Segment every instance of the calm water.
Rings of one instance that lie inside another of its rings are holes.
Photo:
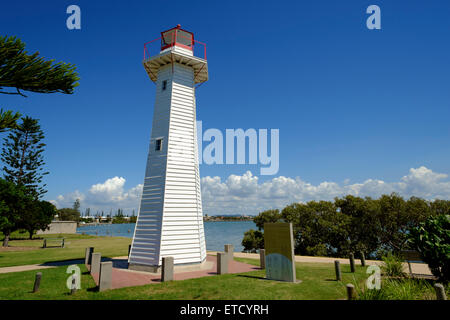
[[[243,250],[241,243],[245,231],[251,229],[257,229],[257,228],[253,221],[223,221],[219,222],[204,222],[205,233],[207,250],[219,251],[223,251],[225,243],[234,245],[235,251],[239,252]],[[77,234],[85,233],[89,235],[110,236],[120,236],[133,238],[135,224],[102,224],[95,226],[82,226],[77,229]]]

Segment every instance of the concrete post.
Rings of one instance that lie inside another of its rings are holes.
[[[40,272],[36,273],[34,285],[33,289],[33,293],[37,292],[39,289],[42,276],[42,274],[43,273]]]
[[[101,263],[99,279],[99,291],[102,291],[107,290],[112,288],[112,272],[113,264],[110,260],[109,262],[103,262]]]
[[[85,264],[86,266],[91,264],[92,254],[94,251],[94,247],[88,247],[87,249],[86,247],[85,258]]]
[[[76,284],[77,278],[76,280],[77,276],[75,273],[72,277],[72,280],[70,294],[73,295],[77,290]]]
[[[99,273],[100,272],[101,254],[102,253],[93,253],[92,256],[91,267],[90,271],[91,275],[95,273]]]
[[[128,250],[128,258],[130,255],[131,249],[131,245],[130,243]]]
[[[442,284],[438,283],[437,282],[434,286],[436,293],[437,300],[447,300],[447,299],[444,287]]]
[[[334,262],[335,266],[336,280],[336,281],[340,281],[342,280],[341,273],[340,265],[340,261],[336,260]]]
[[[217,255],[217,274],[224,274],[228,273],[228,257],[227,253],[222,252],[218,252]]]
[[[47,239],[44,239],[43,244],[43,248],[46,248],[47,247],[46,243],[47,245],[46,240]]]
[[[224,250],[225,252],[228,256],[228,261],[233,261],[234,259],[234,246],[230,244],[226,244],[224,247]]]
[[[346,285],[347,293],[347,299],[350,300],[354,300],[355,296],[355,289],[354,285],[350,284],[348,284]]]
[[[260,249],[260,267],[261,269],[265,269],[265,249]]]
[[[354,255],[355,254],[351,253],[349,258],[350,260],[350,268],[352,273],[356,272],[355,271],[355,266]]]
[[[161,282],[172,281],[174,277],[174,258],[172,257],[162,257],[162,265],[161,278]]]
[[[361,258],[361,266],[364,266],[362,267],[366,266],[365,255],[363,251],[360,252]]]

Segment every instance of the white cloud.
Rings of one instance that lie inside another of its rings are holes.
[[[261,211],[272,208],[282,208],[288,204],[295,202],[305,202],[311,200],[328,200],[348,194],[364,197],[369,196],[376,198],[383,194],[388,194],[396,192],[405,197],[416,196],[428,199],[450,199],[450,182],[447,174],[434,172],[423,166],[418,168],[410,168],[409,173],[396,182],[387,182],[376,179],[369,179],[361,183],[350,184],[350,180],[346,179],[342,184],[329,181],[325,181],[316,185],[303,181],[300,177],[295,178],[280,176],[264,182],[260,183],[259,178],[248,171],[242,175],[231,175],[223,181],[219,176],[213,177],[208,176],[201,179],[203,208],[204,213],[209,215],[224,214],[256,214]],[[83,208],[90,207],[92,213],[98,210],[108,212],[112,208],[113,212],[122,207],[129,214],[133,209],[137,211],[142,190],[142,183],[126,191],[125,186],[126,179],[122,177],[113,177],[101,183],[94,184],[84,193],[77,190],[65,195],[60,195],[52,202],[59,208],[72,206],[75,199],[79,198]]]
[[[418,168],[411,168],[408,175],[404,176],[398,182],[387,182],[376,179],[369,179],[361,183],[350,184],[350,180],[346,179],[342,184],[326,181],[314,185],[304,181],[300,177],[293,178],[281,176],[258,184],[258,177],[252,175],[250,171],[241,176],[232,175],[223,182],[220,177],[206,177],[202,178],[203,211],[209,215],[220,214],[256,214],[260,211],[272,208],[281,208],[293,202],[304,202],[312,200],[328,200],[349,194],[363,197],[368,196],[377,198],[383,194],[389,194],[395,191],[406,198],[416,196],[428,199],[450,199],[450,181],[446,180],[447,174],[434,172],[423,166]],[[238,191],[245,190],[245,192]]]
[[[138,207],[143,185],[140,184],[126,191],[124,187],[126,182],[125,178],[116,176],[105,181],[105,182],[92,185],[87,192],[83,193],[77,190],[74,192],[64,195],[60,195],[54,200],[50,201],[59,208],[66,207],[72,207],[74,202],[77,198],[80,199],[82,208],[91,208],[91,214],[95,214],[97,210],[101,212],[104,211],[107,215],[112,208],[114,214],[119,207],[124,210],[125,213],[131,213],[133,209],[137,212]]]

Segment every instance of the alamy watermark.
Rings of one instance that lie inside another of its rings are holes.
[[[274,175],[278,173],[279,167],[279,129],[270,129],[258,129],[250,128],[245,130],[240,128],[236,129],[225,129],[225,135],[221,130],[214,128],[209,128],[203,132],[203,128],[202,121],[197,121],[197,136],[199,163],[210,165],[231,165],[236,164],[241,165],[245,164],[254,165],[260,165],[260,175]]]
[[[66,283],[66,287],[70,290],[74,289],[78,290],[81,289],[81,272],[80,268],[76,265],[71,265],[67,267],[66,273],[72,274],[67,278]]]
[[[202,121],[196,121],[196,129],[198,151],[197,151],[199,164],[216,165],[260,165],[260,175],[274,175],[278,173],[279,167],[279,129],[256,129],[252,128],[244,130],[240,128],[236,129],[225,129],[224,134],[221,130],[214,128],[210,128],[204,131]],[[173,146],[169,152],[170,155],[182,158],[188,158],[192,157],[192,136],[185,136],[173,134],[170,143]],[[153,140],[160,140],[159,137]]]
[[[381,29],[381,10],[379,6],[375,5],[371,5],[367,8],[366,13],[368,14],[372,14],[367,18],[366,25],[369,30],[371,30],[377,29],[377,30]]]
[[[379,290],[381,289],[381,271],[379,266],[375,265],[371,265],[367,268],[366,273],[370,275],[366,281],[366,287],[370,290],[374,289]]]
[[[73,29],[80,30],[81,28],[81,10],[79,6],[77,5],[71,5],[67,7],[66,12],[66,13],[71,15],[66,19],[66,25],[69,30],[75,30]]]
[[[66,20],[66,25],[69,30],[81,30],[81,8],[77,5],[69,5],[66,9],[66,13],[70,15]],[[366,19],[366,25],[369,30],[375,30],[373,29],[381,30],[381,8],[377,5],[369,5],[366,10],[366,13],[371,15]]]

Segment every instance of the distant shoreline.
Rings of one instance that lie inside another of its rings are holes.
[[[203,219],[204,222],[212,222],[231,221],[253,221],[253,217],[234,217],[218,216],[214,216],[208,217],[210,216],[204,216]]]
[[[223,216],[204,216],[203,219],[204,222],[228,222],[249,221],[253,221],[253,217],[245,216],[229,216],[231,217]],[[126,221],[118,223],[104,222],[98,222],[82,223],[78,223],[78,227],[89,226],[108,225],[117,224],[121,224],[136,223],[134,222],[129,222]]]

